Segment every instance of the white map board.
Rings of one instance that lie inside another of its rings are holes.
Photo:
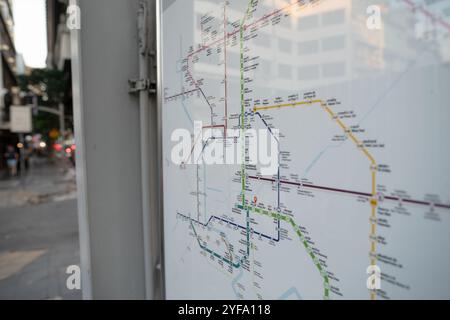
[[[162,33],[164,197],[165,269],[167,299],[369,299],[450,298],[450,155],[448,139],[450,135],[450,19],[444,13],[449,11],[450,1],[393,0],[377,1],[378,8],[370,7],[374,1],[354,0],[291,1],[279,0],[180,0],[162,2]],[[276,174],[263,177],[260,167],[248,163],[249,142],[241,133],[246,129],[280,130],[277,148],[279,162]],[[194,153],[184,154],[186,161],[180,164],[173,161],[174,150],[179,144],[172,134],[181,128],[189,130],[192,150],[200,144],[200,159],[210,152],[214,142],[226,151],[241,143],[245,148],[237,153],[242,163],[228,165],[188,164]],[[381,271],[381,289],[368,290],[368,267]],[[202,121],[202,138],[194,134],[195,121]],[[377,8],[380,13],[381,24],[377,25]],[[233,128],[237,135],[227,134]]]

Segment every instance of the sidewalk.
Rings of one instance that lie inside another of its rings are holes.
[[[31,160],[31,168],[28,173],[24,176],[0,180],[0,208],[22,206],[29,204],[38,204],[47,202],[68,200],[76,198],[75,169],[65,166],[52,164],[46,159],[39,159],[35,158]]]
[[[0,181],[0,299],[81,299],[81,291],[69,291],[66,287],[67,276],[65,272],[68,265],[79,265],[78,229],[76,207],[76,189],[73,169],[67,171],[46,161],[39,160],[34,162],[30,171],[25,177]]]

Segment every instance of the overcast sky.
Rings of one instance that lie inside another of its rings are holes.
[[[15,26],[15,44],[17,52],[23,53],[26,65],[35,68],[42,68],[46,66],[47,48],[46,17],[45,0],[13,0],[13,11]]]

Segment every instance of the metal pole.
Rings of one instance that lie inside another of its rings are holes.
[[[82,80],[81,36],[79,30],[73,29],[71,33],[72,78],[73,88],[74,124],[74,129],[77,146],[76,154],[77,160],[76,176],[77,174],[78,212],[79,238],[80,248],[80,259],[82,274],[82,296],[84,300],[89,300],[93,299],[93,287],[91,266],[90,229],[90,224],[88,207],[87,202],[87,173],[86,150],[86,133],[84,129],[83,122],[85,115],[82,106],[83,97]],[[70,0],[70,5],[79,6],[79,0]]]
[[[148,90],[140,90],[139,94],[140,116],[140,137],[141,159],[141,168],[142,210],[143,220],[144,256],[146,299],[151,301],[154,297],[154,281],[153,276],[154,268],[151,250],[150,229],[150,176],[149,145],[149,94]],[[139,78],[146,81],[149,77],[148,48],[148,10],[146,1],[139,1],[138,21],[139,53]]]
[[[161,298],[166,299],[165,284],[165,272],[164,249],[164,217],[163,212],[164,212],[163,189],[163,148],[162,143],[163,139],[162,128],[162,101],[164,94],[163,95],[162,76],[162,46],[161,42],[162,26],[162,16],[161,12],[162,4],[162,0],[158,0],[156,3],[156,42],[157,64],[157,130],[157,141],[156,145],[158,175],[157,179],[159,188],[158,189],[158,208],[159,216],[160,242],[160,255],[161,285]]]
[[[59,103],[59,123],[60,133],[64,140],[65,126],[65,108],[63,103]]]
[[[24,176],[25,174],[25,142],[24,135],[23,133],[19,133],[19,141],[21,145],[20,152],[20,172],[21,176]]]

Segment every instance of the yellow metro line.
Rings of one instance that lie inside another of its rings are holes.
[[[332,119],[336,121],[341,128],[356,145],[366,156],[370,160],[372,168],[372,194],[374,198],[376,195],[376,162],[374,158],[370,153],[363,145],[353,134],[347,127],[327,105],[323,100],[318,99],[314,100],[308,100],[290,103],[286,103],[260,107],[254,106],[253,111],[271,110],[291,107],[306,106],[316,104],[320,104],[323,109],[327,112]],[[376,218],[376,213],[377,201],[375,198],[370,200],[372,209],[370,222],[371,228],[371,232],[370,236],[371,240],[370,248],[371,258],[371,265],[376,265],[376,240],[372,240],[376,237],[376,221],[372,220]],[[370,295],[371,300],[376,300],[376,294],[372,291]]]

